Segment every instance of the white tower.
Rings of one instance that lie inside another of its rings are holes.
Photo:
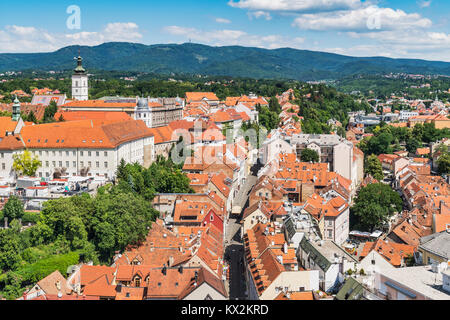
[[[85,101],[89,99],[88,94],[88,76],[86,70],[83,68],[82,63],[82,58],[80,55],[77,59],[77,64],[78,64],[74,71],[74,73],[72,76],[72,98],[75,100],[81,101]]]
[[[153,126],[152,110],[149,107],[148,101],[148,98],[137,98],[137,106],[135,107],[134,118],[136,120],[141,120],[145,122],[145,123],[148,128],[152,128]]]

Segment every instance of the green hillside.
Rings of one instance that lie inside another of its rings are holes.
[[[411,73],[450,75],[450,63],[433,61],[398,59],[393,59],[380,57],[366,58],[358,58],[326,53],[291,49],[287,48],[272,50],[256,48],[234,46],[224,47],[214,47],[189,43],[178,45],[174,44],[150,45],[127,43],[106,43],[95,47],[75,46],[66,47],[51,53],[11,54],[0,54],[0,72],[9,71],[38,70],[44,71],[55,70],[68,70],[74,67],[73,58],[81,51],[86,68],[91,69],[110,71],[134,71],[168,75],[173,74],[197,74],[215,76],[243,77],[261,79],[278,79],[311,80],[338,79],[347,76],[362,74]]]

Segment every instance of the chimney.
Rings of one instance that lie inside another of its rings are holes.
[[[179,273],[182,274],[183,274],[183,266],[181,265],[178,269]]]
[[[288,247],[287,243],[284,243],[284,247],[283,250],[284,248],[284,253],[287,254],[288,254]]]
[[[174,262],[174,257],[172,256],[169,257],[168,265],[169,267],[173,266]]]
[[[163,266],[162,273],[164,276],[167,275],[167,268],[165,264]]]

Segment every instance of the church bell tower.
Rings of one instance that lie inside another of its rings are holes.
[[[85,101],[89,99],[88,94],[88,75],[86,71],[82,65],[82,58],[79,54],[78,58],[74,58],[77,60],[77,66],[74,70],[72,77],[72,99],[80,101]]]

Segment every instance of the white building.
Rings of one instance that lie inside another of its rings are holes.
[[[349,269],[354,270],[357,266],[357,261],[342,248],[332,241],[324,241],[319,239],[309,240],[304,236],[297,252],[297,256],[303,268],[310,270],[318,270],[319,274],[320,288],[327,292],[339,286],[344,280],[344,273]]]
[[[291,144],[296,146],[297,154],[301,157],[301,152],[306,149],[311,149],[315,151],[319,154],[320,162],[330,164],[330,170],[339,174],[345,178],[352,181],[352,189],[356,189],[358,183],[357,164],[354,160],[354,147],[352,143],[337,135],[328,135],[324,134],[320,135],[314,134],[299,134],[293,136],[291,140]]]
[[[21,143],[12,150],[0,149],[0,155],[8,153],[5,157],[5,172],[9,173],[12,169],[12,157],[9,153],[20,152],[26,147],[43,163],[37,172],[38,177],[51,178],[56,171],[64,172],[64,175],[73,176],[83,175],[92,176],[102,176],[106,178],[114,178],[116,169],[123,158],[128,163],[138,163],[147,167],[154,161],[154,136],[142,121],[131,120],[106,124],[89,120],[84,121],[62,122],[24,127],[19,136]]]
[[[281,153],[287,154],[291,154],[296,152],[295,146],[293,146],[280,137],[279,136],[278,132],[274,131],[272,137],[264,141],[263,145],[260,152],[260,158],[263,165],[267,164],[273,160],[278,159],[278,155]]]
[[[406,121],[410,119],[408,118],[414,117],[420,115],[418,114],[420,113],[411,111],[407,111],[402,110],[400,113],[399,120],[402,121]]]

